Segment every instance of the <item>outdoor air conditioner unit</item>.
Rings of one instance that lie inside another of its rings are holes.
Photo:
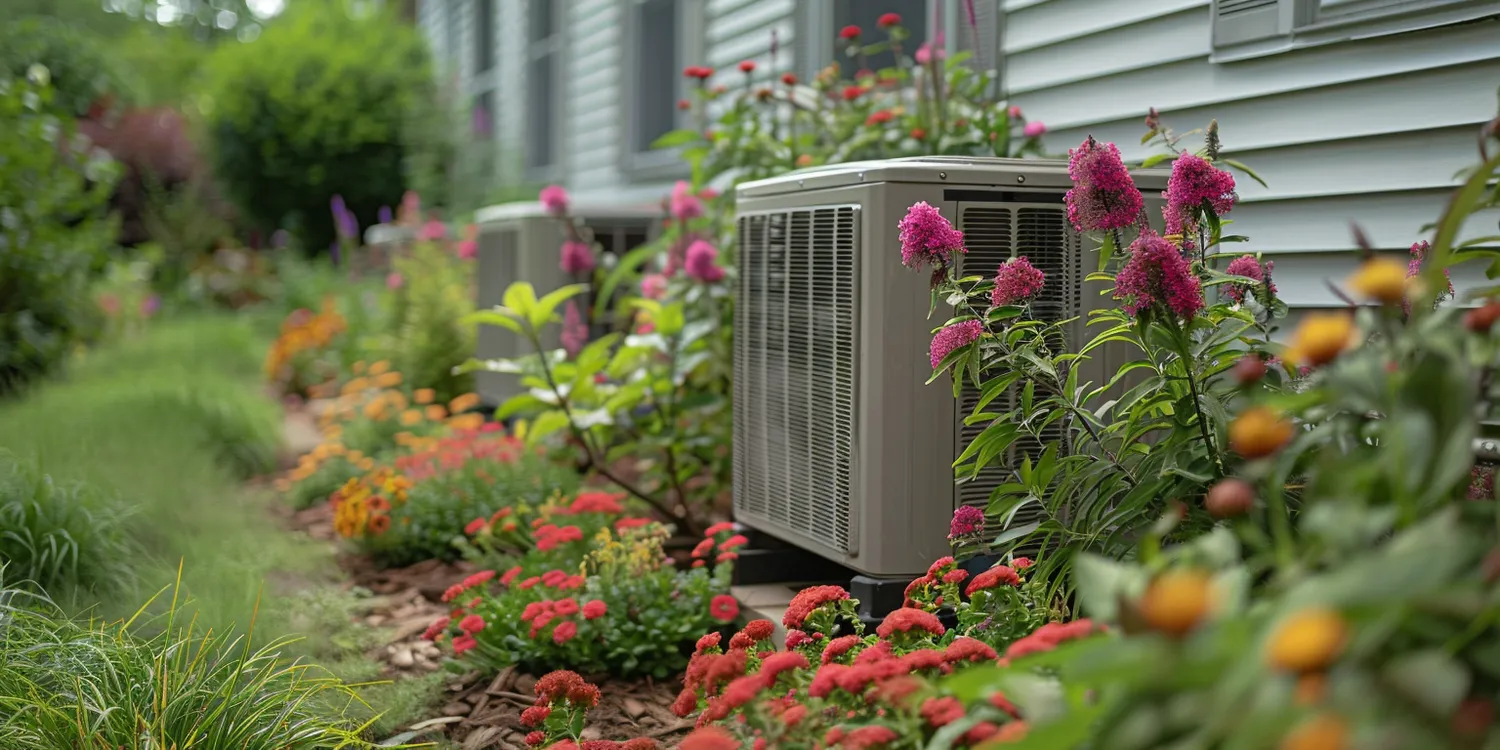
[[[735,320],[733,497],[736,520],[876,578],[918,575],[947,550],[950,515],[959,505],[982,505],[1007,475],[1003,468],[986,469],[976,480],[956,485],[952,463],[984,425],[964,426],[978,393],[969,387],[958,401],[944,380],[928,385],[930,330],[947,318],[943,305],[928,320],[930,276],[901,266],[897,224],[912,204],[926,200],[963,231],[968,251],[961,263],[988,276],[1005,260],[1021,254],[1046,273],[1047,285],[1033,309],[1052,320],[1079,319],[1069,327],[1067,346],[1074,350],[1085,338],[1088,309],[1115,303],[1085,277],[1097,268],[1097,255],[1065,219],[1064,194],[1071,186],[1065,161],[921,156],[805,170],[741,185],[737,190],[739,283]],[[1118,348],[1095,350],[1080,381],[1103,385],[1132,352]],[[1163,169],[1135,172],[1149,216],[1160,216],[1160,195],[1170,174]],[[1013,466],[1027,446],[1018,446],[1006,459]]]
[[[518,202],[488,207],[477,211],[475,222],[479,226],[476,308],[487,309],[501,304],[505,289],[517,280],[531,283],[539,297],[576,281],[560,268],[560,248],[565,239],[565,229],[558,219],[546,213],[539,202]],[[652,239],[662,210],[656,206],[583,204],[574,203],[570,211],[580,218],[607,255],[620,256]],[[479,326],[475,355],[481,360],[516,358],[531,353],[531,345],[513,332],[497,326]],[[498,406],[521,391],[519,381],[514,374],[476,371],[476,391],[487,406]],[[552,326],[544,332],[543,345],[552,350],[561,346],[559,328]],[[577,298],[580,305],[593,305],[588,295]],[[595,326],[592,335],[603,334],[602,326]]]

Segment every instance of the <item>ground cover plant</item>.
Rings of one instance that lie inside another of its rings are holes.
[[[136,542],[127,534],[128,509],[114,497],[83,481],[59,481],[42,471],[34,461],[0,450],[0,560],[4,561],[7,576],[18,585],[27,585],[66,596],[75,589],[105,593],[131,586],[135,572],[120,562],[139,554]]]

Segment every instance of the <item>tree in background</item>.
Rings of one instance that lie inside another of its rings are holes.
[[[297,231],[307,247],[327,247],[336,236],[328,201],[338,194],[363,225],[372,222],[380,206],[396,203],[404,190],[403,167],[407,149],[406,129],[415,111],[430,100],[432,85],[428,52],[417,31],[401,20],[393,7],[326,1],[305,0],[288,4],[286,12],[253,43],[218,45],[206,66],[203,105],[212,159],[218,178],[247,221],[267,230],[283,226]]]

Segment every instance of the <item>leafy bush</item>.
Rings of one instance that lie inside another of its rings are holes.
[[[109,159],[76,136],[74,120],[55,105],[48,69],[34,65],[25,78],[0,78],[0,142],[0,202],[5,218],[0,223],[0,394],[55,369],[98,321],[88,290],[89,280],[103,267],[115,228],[104,211],[117,170]]]
[[[662,549],[669,529],[646,519],[622,517],[621,496],[588,491],[567,502],[547,503],[526,524],[531,508],[475,519],[469,530],[480,549],[522,551],[515,564],[497,578],[494,570],[481,571],[452,586],[442,598],[455,604],[454,612],[431,625],[424,637],[438,641],[451,634],[453,651],[460,664],[492,672],[515,664],[532,670],[565,668],[624,676],[648,675],[661,680],[686,665],[693,641],[706,629],[720,627],[738,617],[738,604],[727,593],[737,547],[745,542],[724,523],[714,528],[702,547],[720,546],[711,567],[700,557],[689,570],[677,570]]]
[[[474,329],[460,320],[473,307],[472,262],[458,255],[442,242],[417,242],[409,255],[395,257],[387,286],[392,287],[392,309],[387,322],[389,359],[395,369],[403,373],[410,387],[432,389],[439,400],[447,401],[473,390],[473,376],[469,373],[455,373],[455,368],[472,358],[474,351]]]
[[[107,48],[87,33],[62,20],[54,18],[29,18],[0,25],[0,77],[26,78],[32,65],[40,64],[49,71],[54,91],[53,102],[60,114],[69,119],[103,115],[113,103],[127,104],[129,93],[117,71],[121,66],[105,52]]]
[[[281,393],[306,396],[317,387],[336,380],[341,370],[339,361],[334,356],[339,338],[346,334],[347,322],[336,308],[332,297],[325,297],[317,314],[306,308],[293,311],[282,323],[280,333],[267,354],[265,369],[267,378]]]
[[[60,482],[42,471],[34,461],[23,461],[8,452],[0,451],[0,558],[6,562],[5,575],[59,596],[71,591],[108,592],[123,588],[133,580],[132,566],[139,552],[125,525],[128,515],[119,501],[85,482]]]
[[[0,590],[0,621],[6,632],[0,643],[0,709],[8,718],[0,727],[0,738],[6,748],[48,750],[64,747],[184,747],[287,748],[370,747],[358,737],[358,727],[340,715],[360,698],[349,686],[307,664],[285,662],[280,656],[288,642],[278,640],[256,648],[236,636],[196,631],[192,622],[184,627],[175,622],[176,607],[156,635],[142,636],[135,620],[100,628],[70,621],[46,598],[13,589]]]
[[[417,31],[397,18],[393,8],[368,6],[352,16],[344,3],[308,3],[293,5],[253,43],[219,45],[207,63],[208,125],[217,174],[248,220],[264,228],[283,226],[296,230],[307,248],[326,248],[336,235],[333,220],[327,209],[332,195],[341,195],[351,210],[366,222],[403,193],[404,125],[431,81],[426,50]]]
[[[486,518],[496,513],[538,506],[556,494],[572,492],[579,484],[576,473],[525,450],[519,441],[498,431],[499,425],[492,423],[476,430],[459,430],[437,437],[412,439],[408,443],[412,451],[347,482],[330,497],[335,509],[335,530],[382,565],[397,567],[435,558],[450,560],[458,558],[461,548],[455,544],[476,516]]]

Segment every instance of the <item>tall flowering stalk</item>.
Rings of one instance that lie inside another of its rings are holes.
[[[1180,514],[1169,504],[1174,498],[1199,496],[1236,467],[1227,456],[1225,405],[1245,396],[1241,386],[1214,376],[1243,352],[1276,353],[1266,334],[1270,318],[1280,312],[1268,269],[1247,255],[1222,273],[1212,268],[1224,237],[1219,220],[1237,201],[1234,178],[1213,163],[1219,144],[1214,130],[1202,153],[1178,153],[1164,196],[1164,230],[1152,225],[1143,196],[1117,145],[1088,138],[1070,152],[1069,173],[1074,185],[1064,198],[1067,222],[1099,244],[1100,267],[1093,280],[1109,286],[1119,307],[1090,313],[1096,333],[1080,341],[1072,321],[1040,319],[1032,304],[1053,280],[1029,260],[1026,247],[997,269],[958,269],[963,237],[933,205],[915,204],[899,224],[903,265],[918,270],[935,267],[933,298],[954,304],[953,317],[936,330],[929,355],[935,372],[951,371],[955,398],[967,387],[983,395],[970,418],[988,426],[963,449],[957,464],[960,479],[998,468],[1008,475],[991,499],[988,516],[955,518],[953,538],[956,550],[1009,552],[1023,545],[1075,546],[1124,553],[1145,530],[1164,524],[1176,538],[1188,539],[1211,528],[1215,519],[1201,505]],[[1036,575],[1053,586],[1064,586],[1067,555],[1046,555]],[[1039,507],[1042,519],[1021,530],[1005,528],[1026,507]],[[1086,363],[1105,356],[1119,358],[1114,370],[1096,374]],[[1207,290],[1224,286],[1224,304],[1209,300]],[[1281,379],[1261,377],[1255,388],[1276,387]],[[988,537],[997,533],[1009,541],[993,548]],[[1117,530],[1100,537],[1101,524]]]

